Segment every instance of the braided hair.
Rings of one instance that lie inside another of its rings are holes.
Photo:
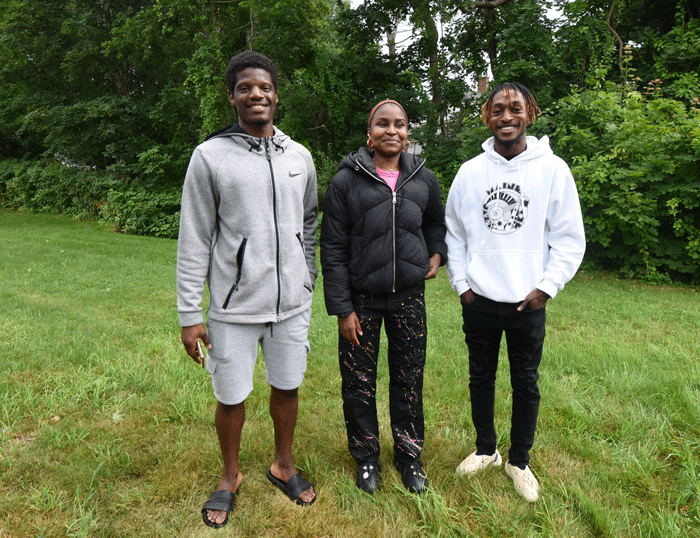
[[[527,108],[527,116],[528,126],[532,125],[541,111],[529,89],[517,82],[506,82],[493,89],[481,109],[481,118],[484,123],[488,125],[489,118],[493,101],[496,95],[503,91],[507,94],[512,92],[516,92],[521,94],[525,100]]]

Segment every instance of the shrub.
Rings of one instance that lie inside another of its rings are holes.
[[[0,204],[4,207],[17,208],[32,212],[56,212],[69,214],[81,218],[93,218],[99,215],[101,204],[110,188],[116,184],[116,178],[111,174],[93,170],[84,167],[56,161],[30,161],[9,159],[0,162]]]
[[[107,202],[102,206],[100,216],[103,221],[123,233],[169,238],[178,238],[181,192],[181,187],[173,187],[159,191],[152,191],[142,188],[136,188],[125,190],[110,190],[107,197]]]
[[[88,218],[102,221],[123,233],[161,237],[176,238],[178,234],[181,189],[179,185],[155,191],[140,185],[126,186],[114,173],[94,170],[57,161],[7,160],[0,161],[0,207],[19,209],[30,212],[54,212],[68,214],[78,218]]]
[[[621,92],[619,87],[608,87],[576,93],[561,99],[550,119],[556,128],[553,138],[555,152],[568,161],[576,178],[583,209],[589,248],[587,256],[592,257],[605,267],[616,269],[624,275],[659,280],[670,277],[697,281],[700,277],[700,118],[698,110],[688,109],[680,102],[668,99],[648,99],[636,91]]]

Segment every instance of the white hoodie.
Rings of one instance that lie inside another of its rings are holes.
[[[463,164],[457,174],[449,192],[445,216],[447,232],[448,259],[446,269],[453,289],[460,295],[470,289],[477,294],[498,302],[519,303],[536,288],[554,297],[574,275],[582,260],[585,250],[585,236],[578,194],[574,180],[567,164],[552,153],[547,136],[539,139],[527,135],[527,149],[509,161],[495,151],[493,137],[483,143],[484,153]]]

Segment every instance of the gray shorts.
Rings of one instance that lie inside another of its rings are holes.
[[[215,398],[224,405],[234,405],[244,401],[253,389],[253,374],[258,352],[258,343],[262,351],[266,372],[266,380],[271,386],[281,390],[290,390],[298,388],[301,384],[306,370],[307,357],[310,347],[308,336],[311,313],[311,308],[281,322],[268,324],[236,324],[207,320],[208,337],[212,346],[206,357],[206,366],[211,375]]]

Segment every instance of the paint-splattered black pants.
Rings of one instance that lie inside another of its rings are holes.
[[[424,286],[422,282],[416,286],[396,293],[379,295],[353,292],[352,296],[355,312],[359,319],[363,335],[358,337],[361,346],[353,345],[339,333],[339,360],[342,383],[343,406],[350,454],[359,462],[378,462],[380,450],[376,398],[377,367],[381,328],[383,322],[388,341],[389,387],[389,405],[395,460],[415,461],[420,458],[424,440],[424,423],[422,395],[427,336]]]

